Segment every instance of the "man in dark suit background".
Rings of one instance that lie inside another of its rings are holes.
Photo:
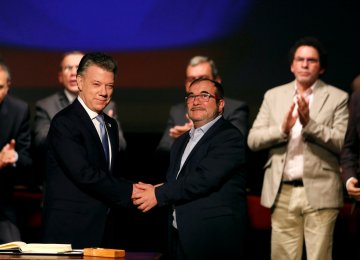
[[[162,137],[158,145],[158,150],[167,152],[170,151],[172,145],[175,139],[191,129],[192,124],[187,115],[187,109],[183,101],[182,102],[171,107],[167,125]],[[204,56],[196,56],[191,58],[186,68],[185,91],[187,93],[190,85],[193,80],[200,78],[206,78],[214,80],[220,83],[222,81],[214,61]],[[222,116],[229,121],[240,130],[240,131],[246,138],[248,131],[249,108],[245,102],[232,99],[225,97],[226,108]]]
[[[74,248],[97,247],[102,245],[108,212],[110,206],[124,206],[131,205],[131,197],[134,185],[129,181],[115,177],[118,167],[119,140],[118,125],[114,119],[103,113],[104,108],[108,105],[112,96],[117,68],[116,62],[109,56],[99,53],[91,53],[86,55],[81,59],[77,73],[77,83],[80,93],[73,103],[55,115],[51,123],[48,138],[48,150],[44,205],[44,242],[51,243],[71,243]],[[104,124],[98,122],[102,117],[105,122],[106,130],[100,127]]]
[[[20,233],[16,225],[16,213],[14,208],[13,193],[13,189],[15,184],[22,180],[21,176],[25,176],[28,172],[26,171],[30,166],[32,162],[29,151],[31,141],[29,121],[30,117],[28,104],[14,97],[8,95],[9,87],[11,83],[11,77],[9,69],[3,61],[0,61],[0,243],[5,243],[20,240]]]
[[[33,136],[34,134],[34,144],[36,148],[46,150],[46,139],[52,118],[61,110],[65,108],[75,100],[79,92],[76,80],[76,74],[79,62],[84,55],[84,53],[77,51],[71,51],[64,54],[60,64],[58,76],[59,83],[65,88],[37,102],[36,103],[36,111],[34,121]],[[126,146],[126,142],[117,117],[117,109],[114,101],[110,101],[104,110],[105,113],[117,120],[119,127],[119,132],[120,150],[125,150]]]
[[[348,240],[345,236],[343,239],[348,242],[347,248],[351,248],[350,252],[353,259],[360,259],[360,250],[358,246],[358,242],[360,231],[360,209],[359,205],[360,199],[360,187],[359,183],[360,163],[360,120],[360,90],[353,84],[353,93],[351,97],[349,108],[349,118],[343,147],[340,160],[341,172],[342,179],[349,197],[354,203],[351,213],[351,219],[354,220]],[[360,76],[358,76],[358,83],[360,88]],[[356,83],[354,79],[353,83]]]
[[[162,185],[153,185],[140,183],[135,186],[141,191],[133,193],[134,204],[141,210],[145,212],[156,206],[172,205],[169,220],[170,246],[170,259],[241,259],[244,255],[244,244],[246,225],[245,176],[244,168],[245,160],[245,138],[234,125],[223,118],[222,113],[225,105],[222,84],[206,78],[201,78],[192,82],[188,89],[186,100],[188,116],[193,123],[191,130],[178,138],[173,144],[170,155],[170,164],[167,174],[167,182]]]

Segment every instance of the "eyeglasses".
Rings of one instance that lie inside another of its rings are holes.
[[[293,60],[295,60],[295,62],[303,63],[305,61],[311,64],[314,64],[319,62],[319,59],[315,58],[309,58],[297,57]]]
[[[77,70],[79,66],[77,65],[73,66],[69,65],[64,66],[62,69],[64,70],[62,71],[68,72],[72,71],[75,67],[75,70]]]
[[[189,94],[189,95],[185,97],[185,101],[188,103],[194,102],[197,97],[199,101],[203,102],[207,102],[211,99],[209,98],[214,98],[215,100],[219,100],[216,98],[217,97],[208,93],[202,93],[197,95]]]

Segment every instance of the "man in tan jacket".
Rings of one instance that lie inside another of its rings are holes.
[[[307,259],[332,259],[332,250],[333,232],[339,209],[343,205],[342,186],[339,170],[339,156],[343,143],[348,117],[348,111],[347,106],[348,96],[345,92],[327,84],[319,79],[326,69],[326,53],[319,41],[315,38],[305,37],[296,42],[290,51],[290,58],[291,70],[295,77],[294,81],[284,85],[273,88],[266,92],[262,105],[248,136],[248,144],[251,150],[269,149],[269,158],[265,166],[265,172],[261,200],[262,205],[272,209],[272,217],[271,255],[272,259],[302,259],[304,237],[306,246]]]

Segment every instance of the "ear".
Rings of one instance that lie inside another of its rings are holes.
[[[224,99],[220,99],[218,102],[218,111],[219,113],[223,113],[223,112],[225,105],[225,100]]]
[[[321,75],[325,73],[325,69],[322,68],[319,73],[319,75]]]
[[[215,78],[215,82],[216,80],[217,82],[222,83],[222,80],[220,76],[218,76]]]
[[[81,75],[77,75],[76,79],[79,91],[80,93],[82,91],[83,87],[83,79]]]
[[[59,72],[58,73],[58,79],[59,83],[63,84],[63,76],[61,71]]]

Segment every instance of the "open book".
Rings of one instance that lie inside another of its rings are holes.
[[[18,241],[8,243],[4,244],[0,244],[0,252],[16,252],[23,253],[44,254],[54,254],[70,252],[72,251],[72,247],[71,244],[56,244],[34,243],[30,243],[28,244],[24,242]]]

